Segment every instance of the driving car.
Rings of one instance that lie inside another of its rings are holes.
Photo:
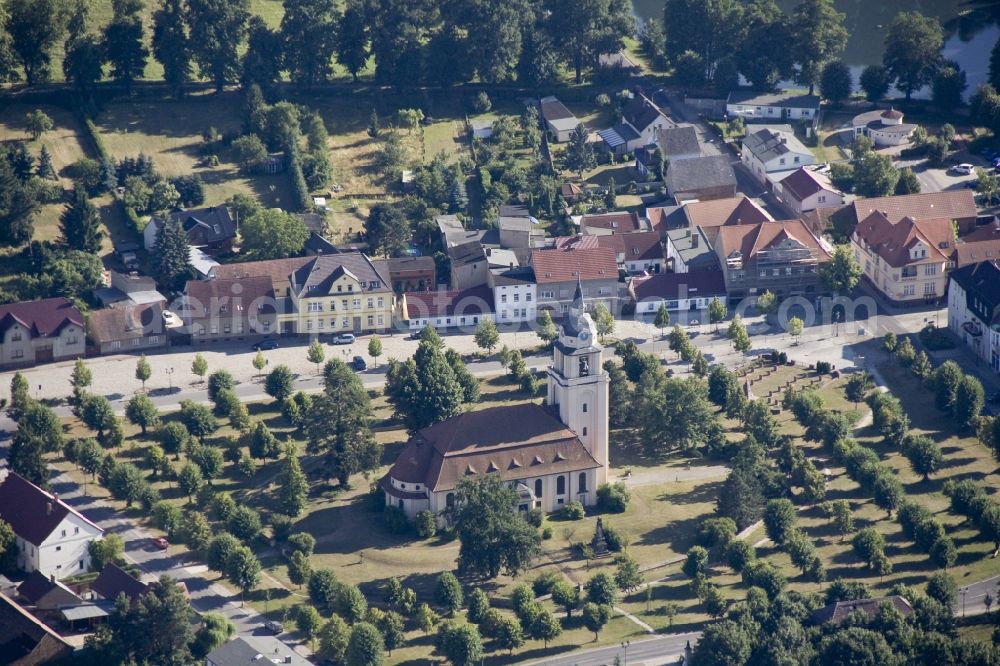
[[[255,343],[251,348],[256,351],[268,350],[277,349],[279,345],[277,339],[266,339]]]
[[[283,626],[279,621],[269,620],[271,621],[266,621],[263,625],[266,630],[276,635],[283,633]]]
[[[354,335],[349,333],[343,333],[335,336],[332,340],[332,344],[337,345],[341,345],[350,344],[354,343],[356,339]]]
[[[972,174],[974,170],[974,165],[967,163],[963,163],[961,164],[955,165],[949,169],[952,173],[967,175]]]
[[[354,356],[352,360],[352,366],[355,371],[363,371],[367,369],[366,363],[363,357],[359,356]]]

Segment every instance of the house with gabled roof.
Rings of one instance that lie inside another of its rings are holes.
[[[57,297],[38,300],[0,305],[0,369],[32,366],[37,363],[66,360],[82,357],[85,352],[85,334],[84,317],[68,298]]]
[[[542,119],[551,140],[557,143],[569,142],[570,137],[580,122],[566,106],[554,96],[540,98],[539,106]]]
[[[726,303],[726,288],[723,273],[717,270],[696,270],[686,273],[667,273],[633,279],[629,285],[629,292],[636,306],[635,313],[641,315],[654,315],[662,304],[668,311],[679,312],[696,312],[707,309],[712,300],[718,298],[721,302]]]
[[[865,277],[881,294],[892,302],[904,304],[934,302],[945,295],[950,258],[954,250],[952,221],[948,218],[920,219],[906,217],[894,223],[883,211],[874,211],[858,224],[851,237],[851,245],[855,258],[863,269]]]
[[[801,167],[774,183],[774,194],[791,212],[798,216],[819,208],[834,208],[843,205],[844,199],[843,194],[834,188],[828,179],[811,168]]]
[[[74,653],[73,646],[52,629],[22,606],[3,594],[0,594],[0,663],[12,666],[33,666],[50,663],[65,663]]]
[[[944,191],[882,197],[860,198],[853,201],[845,208],[846,224],[851,232],[855,226],[875,211],[880,211],[894,224],[908,216],[916,220],[947,218],[956,224],[961,236],[974,230],[978,214],[978,209],[975,203],[973,191],[965,188]]]
[[[606,213],[587,214],[582,216],[580,222],[581,234],[586,235],[607,235],[649,231],[649,224],[634,211],[615,211]]]
[[[780,299],[795,296],[813,298],[819,295],[819,266],[831,259],[831,249],[800,220],[782,220],[720,227],[714,247],[725,278],[726,290],[730,299],[757,296],[769,290]]]
[[[233,240],[236,236],[236,225],[226,205],[187,210],[175,209],[162,216],[154,216],[143,230],[143,244],[148,253],[155,251],[159,230],[168,221],[178,221],[187,235],[189,245],[199,249],[210,255],[228,253],[232,251]]]
[[[724,226],[755,224],[773,220],[772,216],[753,200],[745,196],[711,200],[688,202],[681,209],[682,214],[688,228],[700,227],[710,243],[714,244],[720,228]]]
[[[405,320],[410,330],[419,331],[428,326],[440,330],[459,328],[466,332],[472,332],[484,319],[495,320],[493,290],[487,285],[480,285],[469,289],[453,291],[441,289],[430,291],[417,291],[404,293],[401,298],[401,319]]]
[[[668,165],[665,180],[668,194],[678,204],[696,200],[701,201],[735,197],[737,185],[736,177],[727,155],[712,155],[674,161]]]
[[[632,99],[625,107],[622,113],[622,122],[615,126],[598,132],[606,149],[615,154],[629,153],[637,149],[655,142],[656,134],[660,129],[676,127],[676,123],[671,120],[662,109],[640,91],[635,93]]]
[[[735,90],[729,93],[726,104],[726,112],[729,117],[740,117],[749,122],[768,122],[794,120],[804,120],[813,121],[818,117],[820,106],[820,96],[787,91],[765,92],[742,90]]]
[[[105,600],[113,602],[117,600],[118,596],[123,594],[128,598],[131,605],[138,603],[140,597],[150,592],[149,586],[113,562],[107,562],[98,576],[91,584],[91,591]]]
[[[981,359],[995,372],[1000,373],[1000,267],[995,259],[959,267],[951,272],[948,289],[948,316],[949,328]]]
[[[697,158],[703,154],[696,130],[693,126],[686,126],[664,127],[657,130],[655,134],[655,143],[660,150],[664,160],[671,161]]]
[[[773,131],[769,128],[764,128],[749,134],[742,141],[741,161],[747,169],[761,184],[773,187],[773,180],[780,179],[773,174],[783,174],[800,167],[815,164],[815,156],[789,131]]]
[[[185,329],[194,344],[213,342],[254,339],[278,333],[278,303],[283,302],[275,298],[271,278],[264,275],[259,276],[227,279],[192,280],[186,283],[184,296],[178,314],[184,322]]]
[[[136,353],[143,353],[149,350],[166,347],[168,343],[167,331],[164,324],[163,315],[164,308],[162,302],[138,305],[130,304],[91,311],[87,321],[87,332],[92,345],[97,348],[99,354]]]
[[[534,270],[537,287],[537,311],[549,310],[553,318],[558,319],[569,312],[578,283],[582,285],[584,296],[592,307],[598,302],[602,303],[614,314],[619,312],[620,304],[617,257],[613,248],[597,246],[597,237],[585,236],[581,240],[592,239],[593,247],[580,243],[562,243],[551,249],[533,250],[531,257],[531,263]]]
[[[342,333],[347,332],[360,333],[386,330],[392,323],[392,315],[395,303],[391,280],[365,255],[359,252],[347,252],[338,254],[315,257],[309,263],[302,266],[291,275],[291,312],[282,318],[282,331],[303,334]]]
[[[104,530],[57,496],[37,486],[15,472],[9,472],[0,484],[0,519],[10,525],[15,535],[16,565],[26,573],[37,571],[45,577],[65,578],[86,572],[90,565],[89,545],[93,541],[102,538]]]
[[[599,247],[611,247],[615,250],[619,268],[631,274],[647,273],[652,274],[662,272],[665,268],[666,261],[660,235],[657,231],[642,231],[640,232],[603,235],[597,236]]]
[[[63,606],[76,605],[83,603],[82,599],[72,590],[53,576],[47,577],[36,569],[17,587],[18,596],[24,604],[39,611],[55,610]]]

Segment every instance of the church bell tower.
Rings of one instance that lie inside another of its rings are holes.
[[[601,466],[597,471],[597,484],[605,483],[608,475],[609,403],[609,378],[602,366],[602,346],[598,343],[596,327],[590,315],[586,312],[581,283],[578,279],[574,300],[561,327],[560,335],[554,344],[553,361],[548,370],[548,404],[557,408],[560,420],[575,433]]]

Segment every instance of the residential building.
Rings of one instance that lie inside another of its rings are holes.
[[[593,247],[579,247],[575,244],[566,244],[553,249],[533,250],[531,263],[534,270],[537,287],[538,311],[549,309],[553,318],[559,318],[569,313],[578,281],[582,283],[583,293],[591,307],[601,302],[614,314],[620,313],[619,276],[615,251],[611,248]]]
[[[161,302],[152,304],[120,306],[91,311],[87,320],[87,336],[99,355],[123,353],[144,353],[150,350],[164,348],[169,344],[163,317],[164,308]]]
[[[47,611],[56,610],[63,606],[82,604],[83,600],[68,587],[54,577],[46,577],[40,571],[36,570],[31,572],[23,582],[17,588],[18,595],[25,605],[37,611]]]
[[[153,216],[143,231],[143,244],[147,252],[153,252],[156,246],[158,232],[167,220],[179,222],[187,235],[189,245],[199,249],[210,255],[225,254],[232,252],[232,245],[236,235],[236,225],[225,205],[188,210],[175,209],[163,216]]]
[[[1000,220],[993,218],[988,224],[978,226],[970,233],[960,238],[955,245],[955,250],[951,259],[951,268],[958,268],[979,262],[1000,260]]]
[[[550,138],[557,143],[567,142],[580,122],[568,108],[554,96],[549,96],[540,99],[540,114]]]
[[[33,484],[16,473],[9,471],[0,486],[0,519],[9,524],[15,533],[15,565],[27,573],[37,571],[46,577],[65,578],[87,572],[90,565],[89,544],[103,536],[103,529],[54,495]]]
[[[865,277],[883,296],[897,304],[934,302],[944,296],[947,283],[947,271],[954,244],[951,220],[944,218],[915,220],[909,216],[894,224],[880,211],[875,211],[857,225],[851,237],[851,245],[856,259],[863,269]]]
[[[330,241],[321,235],[315,232],[310,232],[309,238],[307,239],[303,249],[306,255],[311,256],[316,256],[328,254],[333,254],[338,252],[337,247]]]
[[[800,217],[810,211],[820,208],[836,208],[842,206],[844,202],[843,194],[834,188],[828,179],[811,168],[801,167],[774,183],[774,193],[778,200],[793,214]]]
[[[693,271],[717,270],[719,265],[717,256],[703,229],[699,226],[673,229],[666,233],[665,251],[668,267],[675,273],[681,274]]]
[[[648,231],[649,227],[645,220],[634,211],[619,211],[599,214],[586,214],[581,217],[580,226],[582,235],[599,235],[622,234],[635,232]]]
[[[855,116],[852,123],[855,137],[862,136],[867,136],[873,141],[876,147],[886,147],[902,145],[908,143],[913,133],[918,126],[915,124],[903,122],[904,114],[900,111],[891,108],[886,110],[873,110]]]
[[[231,280],[236,280],[248,278],[267,277],[270,281],[275,298],[279,301],[286,299],[285,303],[280,303],[278,309],[288,313],[291,309],[291,278],[293,274],[313,261],[314,257],[296,257],[292,258],[233,263],[220,265],[213,270],[210,277],[214,279]]]
[[[619,233],[597,236],[599,246],[613,248],[616,253],[616,258],[619,268],[631,274],[654,273],[664,272],[666,261],[660,235],[656,230],[631,233]]]
[[[31,613],[4,594],[0,594],[0,658],[6,666],[38,666],[49,663],[64,663],[74,655],[73,646]]]
[[[141,275],[137,272],[123,273],[111,269],[110,274],[110,286],[94,289],[94,296],[106,307],[145,305],[157,303],[165,303],[167,299],[164,295],[157,291],[155,281],[152,277]]]
[[[457,327],[469,331],[475,328],[484,319],[494,319],[494,301],[493,290],[486,284],[464,290],[448,290],[421,291],[404,293],[401,298],[401,319],[407,322],[409,330],[419,331],[428,326],[441,330]]]
[[[728,157],[724,155],[711,155],[671,162],[668,166],[665,181],[668,193],[678,204],[695,200],[700,201],[735,197],[737,182]]]
[[[701,228],[709,242],[714,245],[719,229],[724,226],[755,224],[774,220],[771,216],[753,200],[744,196],[713,200],[688,202],[680,208],[680,217],[685,223],[678,226],[671,224],[671,228]]]
[[[501,248],[510,249],[525,249],[533,247],[544,239],[544,231],[538,229],[538,220],[528,215],[518,216],[509,216],[501,215],[498,220],[497,227],[499,234],[499,241]]]
[[[701,146],[694,126],[677,126],[675,127],[666,127],[658,129],[655,136],[655,143],[659,147],[663,159],[671,162],[679,160],[698,158],[702,156]]]
[[[771,131],[768,127],[748,134],[742,141],[741,161],[751,174],[763,185],[773,186],[768,175],[776,173],[786,173],[790,170],[815,163],[815,156],[790,132]]]
[[[113,562],[108,562],[101,570],[100,574],[91,584],[91,591],[105,600],[115,602],[120,594],[124,594],[129,600],[131,605],[135,605],[141,597],[149,592],[149,586]]]
[[[303,335],[351,332],[358,334],[387,330],[391,325],[395,302],[391,283],[387,277],[379,271],[368,257],[361,253],[342,253],[317,257],[291,274],[291,311],[279,314],[282,331]]]
[[[830,251],[820,239],[814,235],[801,220],[765,221],[750,225],[721,226],[714,246],[724,275],[727,294],[731,300],[755,296],[769,290],[781,299],[793,296],[816,297],[819,292],[818,270],[820,265],[830,259]]]
[[[208,653],[205,659],[205,666],[246,666],[256,664],[263,660],[272,664],[286,664],[290,666],[312,666],[313,662],[308,660],[297,653],[289,646],[273,636],[261,634],[239,636],[228,641]]]
[[[776,121],[801,120],[816,121],[820,107],[820,96],[783,91],[772,93],[762,93],[754,91],[733,91],[729,94],[726,104],[726,112],[729,117],[741,117],[750,122],[758,121],[771,122]]]
[[[75,359],[85,355],[85,329],[83,316],[70,300],[61,297],[0,305],[0,369],[31,366],[37,363]]]
[[[948,323],[954,334],[965,342],[967,346],[995,372],[1000,373],[1000,268],[995,260],[963,266],[952,271],[948,288]]]
[[[829,622],[840,625],[854,613],[861,613],[870,618],[874,619],[879,613],[882,606],[886,605],[892,608],[904,619],[913,614],[914,610],[909,601],[904,597],[895,595],[885,597],[869,598],[841,601],[822,607],[812,613],[812,622],[817,625]]]
[[[651,100],[638,91],[622,111],[622,122],[614,127],[598,132],[606,149],[615,154],[631,153],[637,149],[655,142],[657,132],[662,129],[676,127],[675,123]]]
[[[250,339],[279,333],[277,303],[270,276],[260,276],[230,279],[217,278],[187,282],[179,315],[184,323],[193,344]]]
[[[632,280],[629,286],[630,295],[636,306],[636,315],[653,315],[662,304],[670,311],[697,311],[706,309],[713,299],[717,298],[725,304],[727,298],[725,281],[723,271],[713,270],[705,271],[698,270],[685,273],[667,273],[646,277],[639,277]]]
[[[852,231],[857,224],[876,211],[880,211],[894,224],[907,217],[917,220],[946,218],[958,225],[960,236],[975,230],[978,213],[972,189],[960,188],[947,191],[856,199],[847,206],[841,214],[846,218],[842,226]]]
[[[566,203],[572,205],[583,199],[585,193],[583,188],[579,185],[575,183],[565,182],[560,187],[560,194]]]
[[[587,312],[579,282],[553,350],[553,361],[548,371],[548,394],[545,406],[533,402],[469,411],[414,433],[380,484],[388,506],[396,506],[411,518],[424,509],[440,514],[455,503],[457,484],[462,480],[495,472],[516,489],[520,511],[538,508],[551,513],[572,500],[588,506],[596,503],[596,489],[608,479],[608,377],[602,366],[602,348],[597,341],[596,326]]]
[[[529,266],[490,270],[490,286],[493,291],[493,300],[495,311],[495,320],[498,324],[511,323],[532,322],[536,320],[537,290],[533,268]]]
[[[669,205],[665,206],[647,207],[645,211],[645,217],[649,222],[651,228],[661,234],[661,237],[665,237],[666,232],[672,229],[687,226],[688,222],[683,211],[684,206],[676,205]]]
[[[449,246],[446,251],[449,259],[450,271],[450,285],[452,290],[458,291],[486,284],[488,280],[489,264],[483,245],[480,241],[474,240],[457,245]]]
[[[399,293],[434,289],[436,285],[436,266],[433,258],[428,256],[406,256],[386,259],[373,259],[372,262],[380,274],[389,278],[394,292]]]

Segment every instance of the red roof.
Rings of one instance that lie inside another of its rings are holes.
[[[709,296],[725,297],[726,291],[723,272],[718,270],[703,270],[684,273],[668,273],[636,278],[631,281],[630,288],[636,300],[640,301],[658,298],[666,300],[694,298],[703,298]]]
[[[805,223],[798,219],[792,220],[762,222],[754,225],[720,226],[717,246],[723,257],[728,257],[734,252],[739,252],[745,265],[755,262],[758,253],[785,241],[793,241],[808,249],[813,259],[822,262],[828,260],[830,255],[823,247],[818,238],[811,233]]]
[[[641,221],[637,213],[633,211],[631,212],[616,212],[600,214],[583,215],[581,222],[581,228],[602,229],[620,233],[639,231],[643,230]]]
[[[23,539],[37,546],[43,543],[68,514],[72,513],[101,533],[102,529],[79,512],[61,500],[25,479],[16,473],[10,472],[0,487],[0,518],[11,525],[14,532]]]
[[[473,316],[491,313],[495,310],[493,292],[488,286],[478,286],[467,289],[456,291],[427,291],[407,292],[403,296],[406,307],[407,319],[416,319],[445,316]]]
[[[614,249],[605,247],[588,249],[558,249],[536,250],[532,252],[532,264],[534,268],[537,284],[582,280],[617,279],[618,275],[616,253]]]
[[[952,220],[975,218],[978,214],[972,190],[965,188],[955,190],[883,197],[857,199],[852,204],[856,221],[860,222],[876,211],[882,211],[891,223],[895,223],[906,217],[917,219],[931,219],[946,218]]]
[[[907,217],[894,224],[881,212],[877,211],[868,216],[857,225],[855,232],[863,246],[866,245],[892,267],[902,267],[914,262],[924,261],[931,256],[946,262],[954,247],[951,220],[946,218],[915,220],[911,217]],[[916,243],[921,243],[928,247],[928,257],[913,260],[910,256],[910,250]]]
[[[833,191],[827,184],[821,181],[811,170],[801,167],[780,181],[783,189],[789,192],[799,201],[803,201],[810,196],[824,190]]]
[[[68,299],[61,297],[40,300],[0,305],[0,331],[5,331],[16,321],[30,330],[33,337],[45,337],[57,334],[66,324],[73,324],[83,327],[83,318],[80,312]]]
[[[576,236],[555,237],[553,240],[553,248],[558,249],[590,249],[600,247],[599,237],[591,235],[587,236]]]

